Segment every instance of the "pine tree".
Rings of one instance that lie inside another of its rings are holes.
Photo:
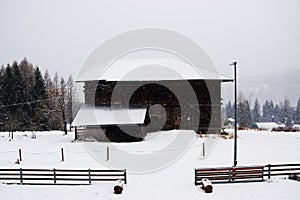
[[[297,106],[295,112],[295,123],[300,124],[300,96],[297,103]]]
[[[41,72],[38,67],[36,67],[35,72],[35,84],[33,88],[32,95],[35,102],[35,103],[32,104],[34,109],[34,121],[36,124],[38,129],[43,130],[47,130],[48,128],[48,109],[46,99],[47,97],[46,86],[43,78]]]
[[[243,100],[239,102],[238,107],[238,122],[240,127],[249,127],[253,124],[253,120],[251,114],[250,107],[248,101],[249,100]]]
[[[273,120],[272,105],[270,101],[266,100],[264,106],[263,104],[262,114],[263,112],[262,116],[262,120],[265,122],[271,122]]]
[[[292,115],[288,115],[286,118],[285,125],[288,127],[292,127],[294,123],[293,124]]]
[[[226,109],[226,118],[234,118],[234,105],[233,103],[232,105],[230,100],[226,106],[225,111]]]
[[[17,118],[17,106],[15,106],[18,102],[17,103],[16,92],[16,87],[17,83],[15,83],[13,66],[12,68],[9,64],[7,66],[4,73],[3,80],[3,85],[1,97],[2,97],[3,108],[2,110],[4,119],[3,124],[4,122],[4,128],[5,130],[14,131],[20,126],[19,122]],[[14,69],[16,65],[16,62],[13,63]]]
[[[21,74],[19,67],[17,64],[17,62],[13,62],[12,66],[13,80],[12,79],[13,85],[11,85],[11,91],[13,94],[15,98],[15,104],[17,105],[10,107],[12,108],[12,112],[15,116],[14,118],[19,122],[18,126],[23,126],[28,125],[28,124],[30,120],[28,114],[29,110],[28,105],[22,103],[26,102],[28,93],[27,91],[25,82],[22,75]],[[20,127],[15,127],[16,129]]]
[[[282,112],[283,116],[283,118],[281,122],[286,124],[290,125],[290,124],[292,120],[293,110],[290,105],[290,102],[286,97],[283,104]]]
[[[274,110],[274,122],[279,123],[280,123],[282,118],[283,118],[282,114],[282,110],[281,107],[277,104],[276,103]]]
[[[258,100],[256,97],[255,102],[255,103],[253,108],[251,112],[254,122],[260,122],[261,118],[261,116],[260,105]]]
[[[4,83],[5,85],[4,80],[5,70],[4,65],[2,65],[0,71],[0,130],[4,130],[3,129],[5,117],[5,109],[3,101],[4,95],[3,96],[4,88]]]

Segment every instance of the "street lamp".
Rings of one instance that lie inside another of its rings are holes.
[[[234,76],[235,90],[234,88],[235,101],[234,105],[235,109],[235,118],[234,135],[234,166],[237,166],[237,71],[236,69],[237,63],[238,62],[234,61],[229,64],[230,66],[234,66]]]

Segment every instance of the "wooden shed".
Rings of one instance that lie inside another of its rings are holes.
[[[85,104],[81,107],[74,120],[73,126],[85,126],[84,135],[88,135],[92,133],[96,138],[101,138],[100,135],[105,135],[111,141],[121,142],[124,141],[137,141],[142,140],[146,133],[162,130],[181,129],[194,130],[203,134],[210,133],[219,133],[221,129],[221,83],[232,80],[215,73],[207,71],[199,71],[191,65],[183,61],[172,58],[165,58],[161,59],[141,59],[121,60],[114,63],[103,73],[94,77],[84,75],[80,75],[76,81],[84,83],[84,92]]]

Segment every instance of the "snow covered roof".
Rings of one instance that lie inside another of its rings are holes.
[[[236,121],[232,118],[231,118],[226,119],[230,122],[233,122]]]
[[[118,109],[114,108],[95,106],[89,105],[84,104],[86,105],[82,105],[74,120],[72,124],[72,126],[80,126],[95,125],[99,125],[132,124],[143,124],[144,122],[145,117],[146,113],[146,108],[133,109],[129,109],[119,108]]]
[[[121,81],[146,81],[169,80],[199,80],[203,79],[208,80],[215,80],[232,81],[232,79],[221,75],[215,72],[206,70],[201,68],[195,67],[188,63],[174,58],[156,58],[154,59],[128,59],[118,60],[109,65],[109,63],[104,66],[108,66],[104,72],[100,70],[100,65],[103,66],[103,63],[96,65],[91,66],[85,70],[80,72],[80,73],[75,81],[79,82],[94,80]]]
[[[274,122],[260,122],[256,123],[258,127],[259,128],[263,129],[270,130],[273,128],[279,127],[283,127],[285,126],[284,124],[282,125],[278,124]]]

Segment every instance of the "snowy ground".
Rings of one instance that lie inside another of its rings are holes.
[[[109,167],[116,160],[122,158],[115,149],[126,151],[143,156],[156,152],[164,160],[175,152],[174,147],[168,150],[167,148],[180,133],[192,138],[192,143],[182,151],[183,147],[179,145],[177,150],[185,154],[175,162],[160,169],[147,173],[136,173],[136,166],[147,166],[156,161],[156,157],[146,160],[123,159],[118,165],[125,165],[119,168],[128,168],[128,182],[122,195],[113,194],[113,183],[95,183],[85,186],[44,186],[12,185],[0,184],[0,199],[20,199],[24,200],[45,199],[122,199],[184,199],[255,199],[297,199],[300,188],[300,183],[282,178],[275,178],[271,182],[215,185],[213,194],[205,194],[199,187],[195,187],[193,183],[195,167],[231,166],[233,161],[233,140],[218,139],[217,143],[209,155],[203,158],[202,153],[202,143],[208,139],[196,137],[193,132],[170,131],[149,135],[146,141],[140,143],[124,144],[92,143],[72,142],[73,134],[64,135],[60,132],[36,132],[37,139],[31,139],[31,132],[19,132],[14,134],[14,139],[10,141],[7,133],[0,133],[0,168],[84,168],[101,169]],[[290,163],[300,163],[299,153],[300,149],[300,132],[292,133],[277,133],[265,131],[239,131],[238,138],[238,165],[244,165]],[[18,157],[18,148],[22,149],[23,161],[19,165],[14,163]],[[106,161],[105,150],[108,145],[111,150],[110,161]],[[98,156],[91,154],[90,150],[94,148],[95,144],[99,151]],[[65,162],[61,161],[60,148],[65,150]]]

